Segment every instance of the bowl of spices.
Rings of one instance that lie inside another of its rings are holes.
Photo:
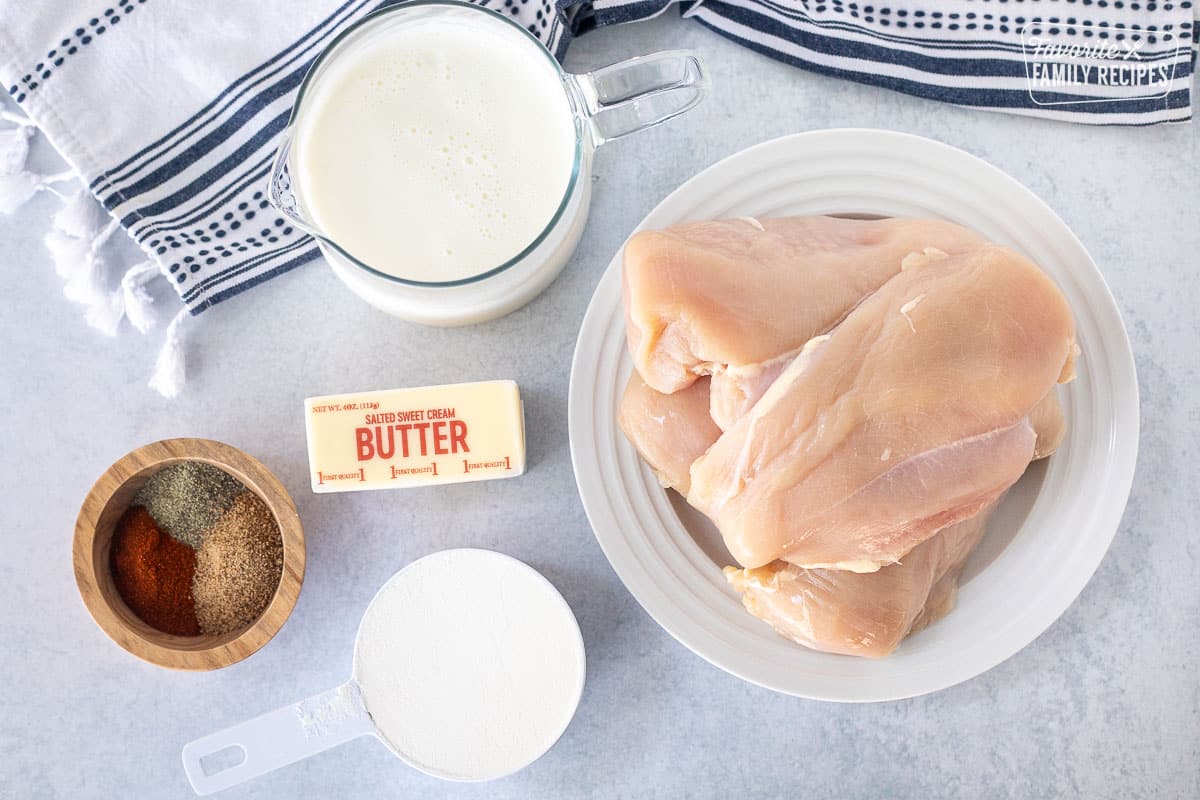
[[[125,650],[153,664],[181,670],[212,670],[240,661],[260,649],[282,626],[296,603],[304,576],[305,548],[302,525],[287,491],[263,464],[234,447],[210,440],[180,438],[156,442],[137,449],[114,463],[97,481],[83,503],[76,524],[73,550],[74,572],[83,601],[99,626]]]

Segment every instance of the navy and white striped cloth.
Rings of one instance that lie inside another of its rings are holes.
[[[276,135],[284,128],[296,90],[313,59],[338,32],[389,0],[209,0],[201,4],[159,0],[81,0],[47,4],[0,0],[0,79],[10,95],[82,177],[92,193],[150,257],[193,314],[318,256],[314,243],[269,207],[264,193]],[[1032,114],[1085,123],[1139,125],[1190,119],[1196,36],[1193,3],[1134,0],[947,0],[850,2],[846,0],[685,0],[680,13],[737,42],[806,69],[972,107]],[[561,57],[572,37],[594,26],[636,21],[665,11],[675,0],[487,0],[486,4],[521,21]],[[1163,72],[1134,72],[1134,86],[1116,81],[1071,83],[1061,69],[1035,91],[1030,81],[1029,25],[1037,23],[1042,37],[1125,44],[1138,37],[1138,51],[1122,61]],[[1159,77],[1153,86],[1137,88],[1138,75]]]
[[[808,70],[964,106],[1101,125],[1143,125],[1190,120],[1200,12],[1192,0],[884,0],[679,0],[682,15],[758,52]],[[663,12],[678,0],[594,0],[595,25],[606,25],[643,19]]]

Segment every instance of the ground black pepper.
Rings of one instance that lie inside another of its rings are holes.
[[[244,485],[235,478],[212,464],[198,461],[186,461],[162,469],[151,477],[134,498],[134,504],[145,507],[160,527],[174,538],[193,548],[200,548],[205,534],[231,506],[238,495],[245,491]]]

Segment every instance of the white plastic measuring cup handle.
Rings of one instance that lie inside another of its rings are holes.
[[[284,707],[188,743],[182,752],[184,770],[196,794],[206,795],[228,788],[361,736],[375,733],[376,729],[364,706],[356,682],[350,682],[295,704]]]

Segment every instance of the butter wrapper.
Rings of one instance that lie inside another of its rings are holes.
[[[318,493],[421,486],[515,477],[525,471],[525,448],[523,408],[517,384],[510,380],[491,381],[324,396],[305,399],[306,428],[312,490]]]

